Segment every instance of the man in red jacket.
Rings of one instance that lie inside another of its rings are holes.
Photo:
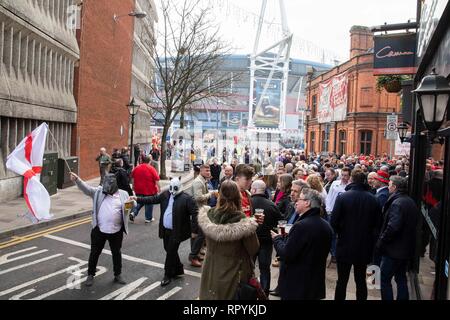
[[[139,165],[132,171],[131,175],[134,181],[133,183],[135,195],[139,197],[143,197],[155,195],[159,192],[159,187],[158,182],[160,178],[155,168],[150,165],[151,157],[147,155],[143,157],[143,163]],[[153,214],[153,204],[145,204],[145,223],[148,223],[154,221]],[[138,214],[140,210],[144,205],[138,203],[138,204],[129,215],[129,218],[132,222]]]

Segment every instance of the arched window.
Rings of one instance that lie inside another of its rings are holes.
[[[368,130],[362,130],[364,131],[360,131],[360,153],[363,154],[368,155],[371,153],[372,137],[372,131]]]
[[[322,131],[321,140],[322,145],[321,146],[321,152],[328,152],[329,150],[329,141],[331,125],[328,122],[325,126],[324,130]]]
[[[347,141],[346,136],[346,131],[344,130],[340,130],[339,133],[339,154],[342,155],[346,153],[346,145]]]
[[[316,118],[317,116],[317,95],[313,95],[312,97],[312,101],[311,116],[312,118]]]
[[[310,152],[312,153],[314,152],[315,142],[315,132],[312,131],[310,137]]]
[[[322,143],[321,150],[319,151],[323,152],[327,152],[328,151],[329,139],[329,135],[326,130],[323,130],[322,132],[321,139]]]

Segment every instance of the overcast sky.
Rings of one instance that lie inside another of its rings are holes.
[[[342,1],[328,0],[284,0],[289,27],[295,36],[311,41],[319,46],[332,51],[345,58],[349,57],[349,31],[352,25],[357,25],[372,26],[386,23],[398,23],[405,22],[409,19],[415,20],[416,16],[416,0],[346,0]],[[259,14],[261,4],[261,0],[227,0],[237,6],[254,13]],[[271,16],[273,17],[274,13],[278,14],[278,0],[268,0],[268,9],[271,9]]]
[[[291,57],[302,59],[312,59],[306,54],[316,52],[311,49],[312,45],[331,51],[337,55],[341,61],[348,59],[350,42],[349,33],[351,26],[355,25],[372,26],[387,23],[400,23],[405,22],[409,19],[416,20],[416,0],[345,0],[341,1],[333,0],[284,0],[288,25],[297,39],[302,39],[309,42],[296,41],[297,44],[302,43],[293,47]],[[248,54],[252,52],[256,34],[257,20],[260,11],[262,0],[199,0],[199,6],[206,3],[212,5],[219,24],[226,40],[231,42],[237,53]],[[276,30],[280,28],[280,22],[278,0],[268,0],[265,19],[273,24],[266,23],[262,34],[260,50],[274,42],[275,38],[280,39]],[[170,0],[178,3],[183,0]]]

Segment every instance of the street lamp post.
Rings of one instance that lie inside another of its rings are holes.
[[[219,114],[218,107],[221,100],[218,99],[216,105],[216,133],[217,137],[216,142],[216,150],[215,157],[218,157],[219,151],[219,147],[218,149],[219,143],[218,145],[219,137]]]
[[[432,144],[438,139],[445,142],[444,173],[443,194],[449,194],[450,176],[449,170],[450,164],[450,128],[441,129],[442,123],[448,118],[448,114],[447,110],[450,106],[450,84],[446,77],[436,74],[434,67],[431,74],[424,77],[417,89],[412,91],[417,97],[420,113],[416,114],[416,127],[422,119]],[[435,292],[435,300],[447,300],[448,278],[445,271],[448,267],[448,262],[450,243],[450,239],[446,233],[450,225],[450,218],[448,214],[450,207],[447,197],[443,197],[441,201],[441,205],[439,221],[440,230],[438,231],[436,263],[435,281],[436,285]],[[416,148],[416,152],[412,177],[420,175],[417,181],[413,180],[413,185],[415,187],[411,193],[418,198],[424,178],[423,176],[424,168],[417,164],[416,158],[421,158],[423,164],[425,157],[423,153],[425,149],[426,142],[418,139],[422,138],[418,130],[415,136]],[[418,271],[418,261],[415,267]]]
[[[434,67],[431,74],[423,78],[418,88],[412,91],[417,95],[417,99],[423,118],[424,124],[433,137],[437,135],[437,132],[443,123],[446,112],[450,104],[450,86],[448,80],[443,76],[436,74]]]
[[[113,20],[116,22],[122,17],[126,16],[130,16],[135,17],[140,19],[146,17],[148,13],[144,12],[137,11],[133,11],[127,14],[118,15],[116,14],[113,15]]]
[[[408,142],[409,142],[407,137],[408,127],[406,123],[402,122],[397,126],[399,138],[400,138],[401,143]]]
[[[135,104],[135,101],[133,96],[130,102],[127,106],[129,113],[131,117],[131,129],[130,148],[130,164],[133,164],[133,158],[134,148],[133,144],[134,128],[134,118],[138,112],[140,107],[140,106]]]

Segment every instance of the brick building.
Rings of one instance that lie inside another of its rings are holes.
[[[75,70],[74,93],[78,109],[78,118],[72,134],[72,154],[79,156],[79,174],[85,180],[99,175],[98,164],[95,159],[99,152],[99,148],[105,147],[109,153],[114,148],[120,148],[128,144],[129,113],[126,105],[130,102],[134,18],[126,15],[135,9],[135,0],[84,0],[82,6],[81,17],[81,27],[77,33],[77,38],[80,49],[80,61]],[[113,15],[122,16],[115,20]]]
[[[370,154],[379,155],[383,153],[390,154],[390,141],[385,139],[385,131],[387,116],[393,112],[400,113],[400,96],[396,93],[388,93],[384,90],[379,93],[376,89],[376,78],[373,74],[373,35],[367,27],[353,26],[350,31],[351,42],[350,51],[350,59],[344,63],[328,71],[317,76],[312,76],[308,84],[307,93],[307,102],[311,112],[307,125],[306,148],[307,152],[335,152],[339,154]],[[325,84],[330,83],[335,79],[341,79],[345,78],[345,82],[339,97],[343,109],[338,118],[322,116],[320,108],[322,104],[321,95]]]

